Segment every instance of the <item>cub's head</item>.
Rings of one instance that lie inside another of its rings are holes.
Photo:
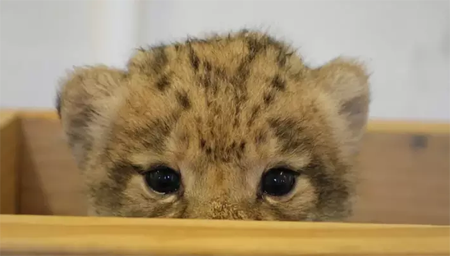
[[[369,99],[368,78],[363,68],[354,61],[337,59],[319,68],[308,68],[289,46],[262,33],[243,31],[234,34],[214,36],[139,50],[130,60],[125,71],[101,66],[77,68],[63,82],[58,99],[58,109],[63,127],[79,167],[85,178],[91,213],[106,216],[197,218],[275,220],[328,220],[344,218],[349,212],[352,189],[352,171],[360,140],[366,123]]]

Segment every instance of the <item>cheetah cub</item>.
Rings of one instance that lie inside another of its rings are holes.
[[[104,216],[224,219],[310,221],[344,220],[350,213],[353,190],[352,175],[360,141],[366,125],[369,103],[368,76],[362,66],[355,61],[338,58],[319,68],[308,67],[289,45],[258,31],[240,31],[224,35],[216,35],[138,50],[129,61],[125,70],[96,66],[77,68],[66,77],[59,91],[57,107],[65,134],[85,181],[90,214]]]

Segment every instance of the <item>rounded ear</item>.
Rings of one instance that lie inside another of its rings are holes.
[[[91,149],[94,138],[101,134],[102,127],[106,127],[111,119],[111,110],[117,102],[117,89],[123,84],[126,77],[126,72],[119,70],[111,69],[105,66],[76,68],[68,74],[66,78],[61,81],[60,89],[57,96],[56,105],[59,116],[61,120],[64,132],[68,139],[69,144],[78,163],[80,166],[86,159],[86,153]]]
[[[345,129],[350,132],[351,141],[347,143],[356,151],[357,145],[353,145],[359,141],[364,133],[367,122],[370,100],[369,77],[363,65],[354,60],[348,59],[338,58],[313,71],[316,77],[321,85],[323,90],[334,100],[338,109],[338,113],[345,121],[346,126]]]

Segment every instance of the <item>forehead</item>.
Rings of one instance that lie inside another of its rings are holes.
[[[283,153],[304,150],[312,143],[314,129],[326,130],[314,88],[308,88],[307,69],[288,47],[268,37],[257,34],[241,34],[234,37],[219,37],[201,41],[193,41],[154,48],[140,53],[130,62],[130,72],[128,84],[128,91],[113,127],[113,136],[116,141],[120,140],[125,148],[133,147],[140,150],[150,150],[160,154],[166,151],[169,143],[183,144],[187,147],[193,146],[207,154],[239,158],[249,145],[257,145],[260,151],[266,146],[276,146],[269,140],[274,136],[278,142],[277,150]]]

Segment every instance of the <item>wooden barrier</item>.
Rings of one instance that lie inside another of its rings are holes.
[[[18,193],[18,172],[20,157],[19,153],[21,152],[20,147],[21,146],[20,121],[17,115],[12,112],[0,112],[0,183],[0,213],[15,213],[19,210],[17,209]]]
[[[56,113],[48,111],[0,111],[1,186],[0,217],[0,255],[7,255],[187,255],[427,255],[450,255],[450,203],[449,124],[421,123],[390,121],[370,121],[363,145],[360,161],[361,183],[358,189],[359,199],[355,204],[354,216],[345,223],[308,223],[149,219],[84,217],[86,209],[81,178],[63,136]]]
[[[263,255],[269,256],[288,255],[445,255],[450,254],[449,243],[449,227],[440,226],[423,226],[401,225],[324,223],[278,222],[260,222],[238,221],[154,219],[113,218],[37,216],[23,216],[5,215],[0,220],[2,235],[0,246],[3,254],[26,254],[30,252],[49,255],[61,254],[82,255],[90,254],[125,255]]]

